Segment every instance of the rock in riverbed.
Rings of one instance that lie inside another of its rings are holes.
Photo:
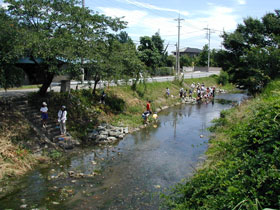
[[[113,143],[120,139],[124,138],[125,134],[126,134],[130,131],[128,131],[128,127],[119,127],[106,124],[99,126],[88,134],[88,138],[90,141],[94,141],[95,143],[102,144]]]

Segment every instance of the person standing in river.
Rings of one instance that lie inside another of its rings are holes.
[[[67,114],[66,107],[64,106],[62,106],[58,113],[58,121],[60,125],[60,129],[61,135],[66,135],[66,126]]]
[[[146,111],[147,111],[151,114],[152,113],[151,108],[151,102],[150,99],[147,103],[146,107]]]
[[[47,104],[48,103],[44,102],[43,101],[42,106],[40,109],[42,121],[42,127],[45,128],[46,128],[46,121],[48,118],[48,111]]]

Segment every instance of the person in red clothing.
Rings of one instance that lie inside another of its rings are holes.
[[[146,108],[146,110],[150,112],[150,115],[152,113],[151,110],[151,104],[149,103],[151,103],[150,99],[147,103]]]

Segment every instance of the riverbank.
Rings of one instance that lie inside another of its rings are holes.
[[[86,90],[72,91],[71,95],[59,93],[52,93],[43,98],[38,98],[37,94],[32,94],[29,98],[30,102],[39,109],[43,101],[48,102],[49,114],[50,118],[56,119],[58,111],[61,105],[66,105],[68,112],[68,128],[72,135],[85,143],[87,139],[88,130],[94,129],[98,124],[105,123],[122,126],[129,126],[130,129],[134,129],[143,125],[143,120],[141,116],[146,107],[147,100],[152,100],[152,110],[155,111],[159,108],[173,105],[180,102],[179,91],[180,87],[188,88],[192,82],[196,82],[203,83],[207,86],[217,85],[214,76],[209,78],[189,79],[182,81],[156,83],[139,84],[135,90],[132,90],[130,86],[106,87],[105,91],[106,93],[105,104],[99,103],[100,99],[100,91],[96,96],[92,96],[90,89]],[[28,144],[36,144],[36,140],[32,131],[23,117],[22,113],[17,113],[16,107],[14,112],[10,112],[10,117],[6,111],[2,111],[1,124],[1,144],[6,145],[14,145],[8,153],[1,153],[1,168],[2,178],[7,177],[12,177],[23,174],[39,161],[45,158],[32,155],[32,151],[31,147],[27,147]],[[61,154],[55,150],[50,156],[57,159]],[[165,97],[165,90],[168,86],[170,90],[170,97]],[[233,89],[231,85],[222,88],[225,89]],[[14,155],[16,160],[10,158],[9,155]],[[12,167],[4,167],[8,164],[12,165]],[[9,135],[8,129],[13,135]],[[23,165],[22,161],[28,161]],[[25,164],[26,168],[20,168]],[[24,156],[21,151],[24,151]]]
[[[246,102],[238,107],[222,112],[219,119],[214,120],[215,125],[209,129],[215,134],[210,141],[209,148],[207,152],[207,161],[197,171],[192,178],[183,183],[179,184],[167,195],[162,195],[165,199],[165,204],[170,209],[257,209],[261,209],[265,208],[280,209],[279,198],[280,180],[279,182],[280,152],[279,141],[280,131],[279,127],[280,123],[279,89],[280,81],[278,80],[268,85],[263,93],[252,100]]]

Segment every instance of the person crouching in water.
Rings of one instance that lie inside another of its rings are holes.
[[[46,128],[46,121],[48,118],[48,111],[47,104],[48,103],[44,102],[43,101],[42,106],[40,109],[42,121],[42,127],[45,128]]]
[[[150,112],[149,111],[145,111],[142,115],[142,117],[144,120],[144,124],[147,124],[148,118],[150,114]]]
[[[58,121],[60,125],[60,129],[61,135],[65,135],[66,133],[66,126],[67,114],[66,107],[64,106],[62,106],[58,113]]]

